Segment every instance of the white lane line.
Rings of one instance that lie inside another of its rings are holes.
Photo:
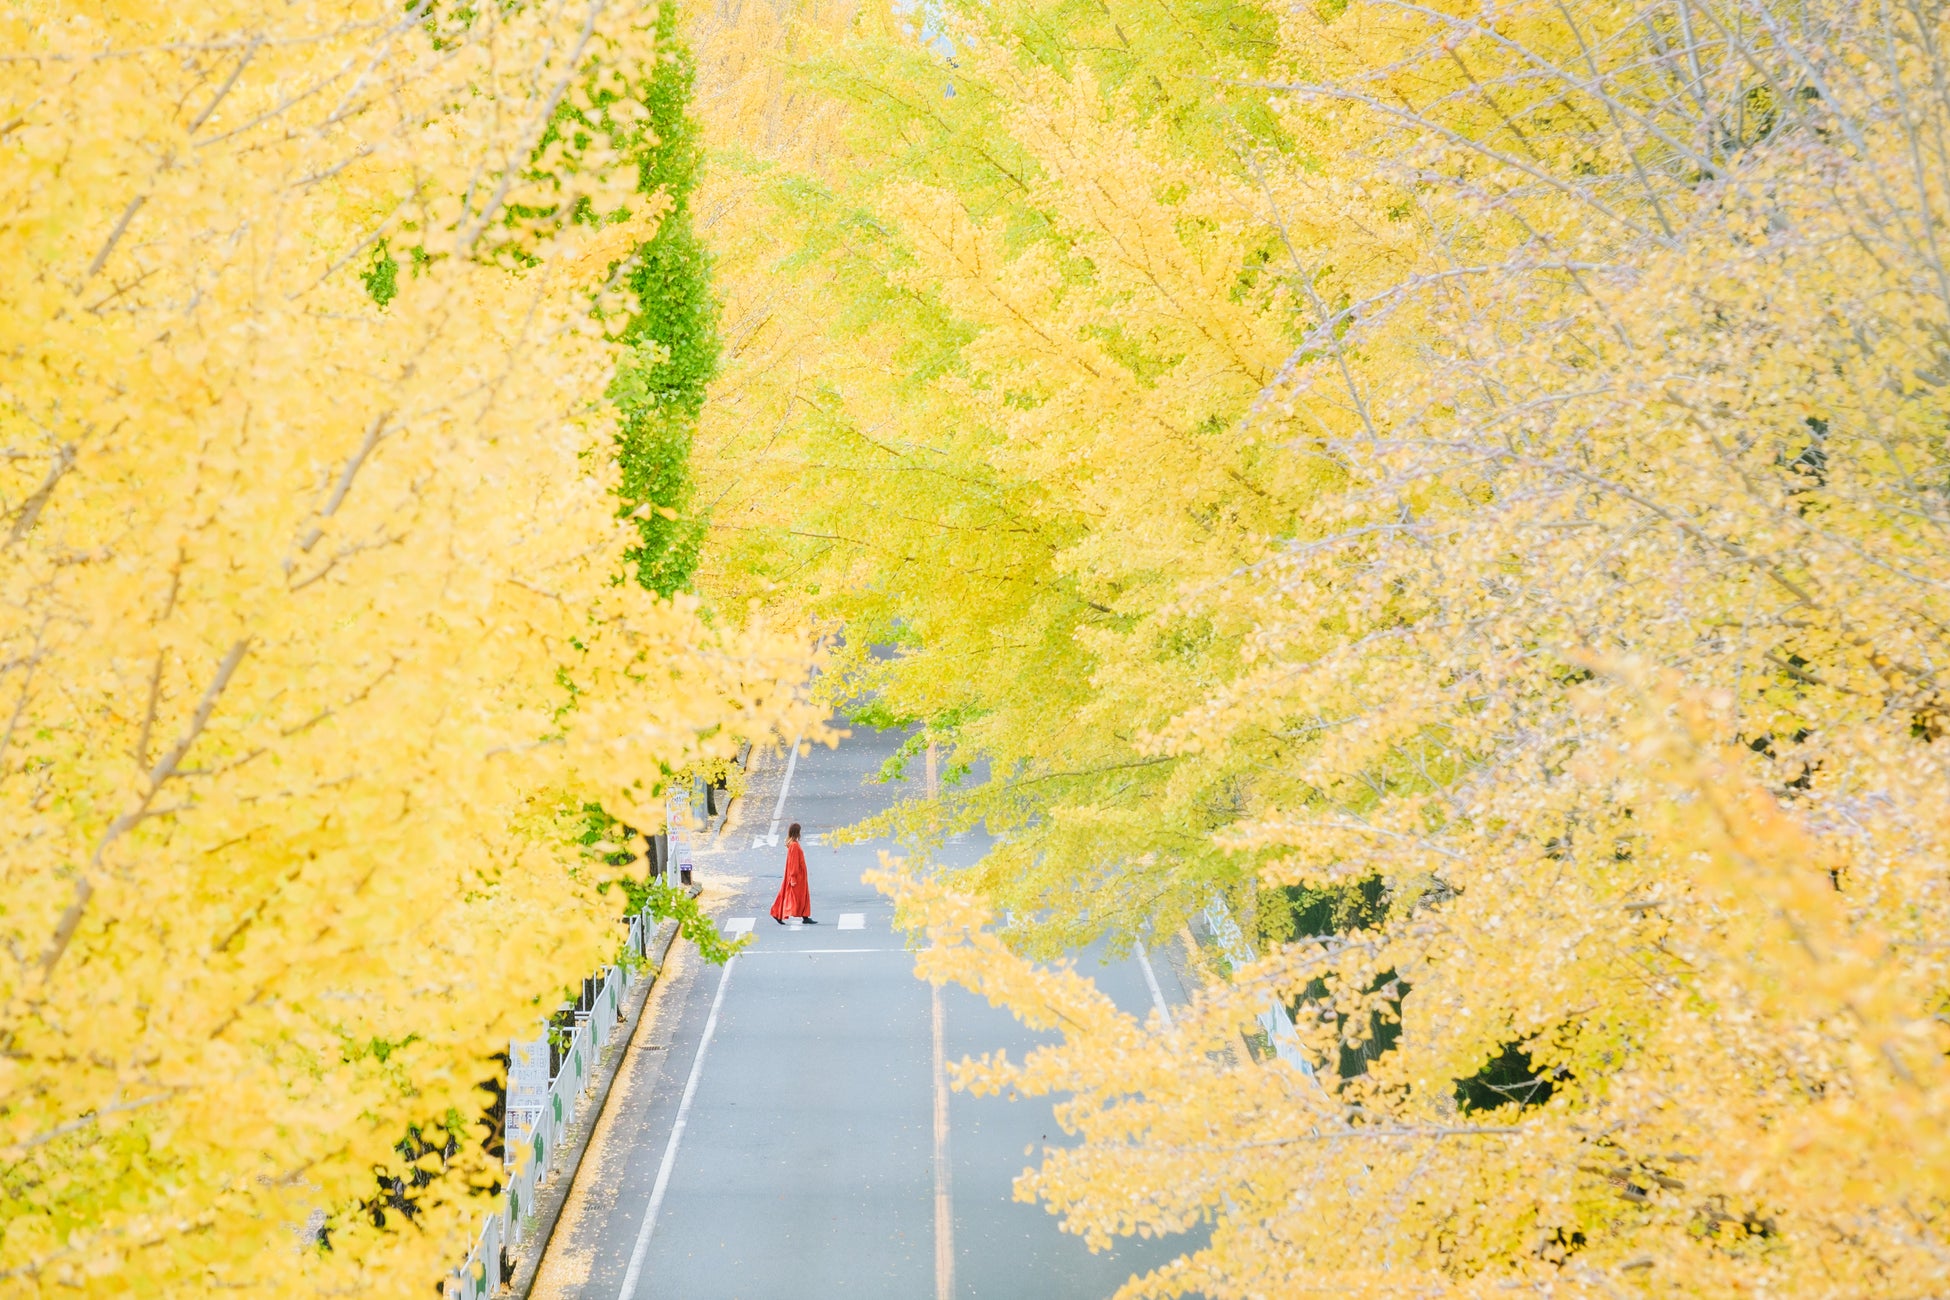
[[[751,956],[774,955],[793,955],[827,953],[905,953],[910,951],[904,948],[840,948],[765,947],[748,949],[743,955]]]
[[[791,781],[796,770],[800,737],[796,734],[791,744],[788,763],[782,779],[781,786],[775,806],[767,838],[770,846],[777,846],[777,835]]]
[[[933,1104],[935,1259],[936,1300],[953,1300],[955,1288],[952,1209],[949,1158],[949,1108],[944,1063],[945,1016],[941,988],[937,985],[932,988],[932,1028]]]
[[[838,915],[837,930],[862,930],[866,927],[864,914],[854,913],[845,913]]]
[[[1142,943],[1134,941],[1134,953],[1140,965],[1163,1026],[1168,1029],[1172,1027],[1173,1020],[1153,968]]]
[[[643,1220],[633,1248],[618,1300],[633,1300],[641,1277],[648,1247],[658,1214],[672,1175],[681,1137],[686,1127],[688,1114],[697,1091],[708,1048],[714,1036],[732,969],[737,959],[735,954],[724,964],[713,1003],[704,1028]]]
[[[736,935],[748,933],[754,928],[755,918],[746,917],[728,919],[723,928],[723,933],[727,935]]]

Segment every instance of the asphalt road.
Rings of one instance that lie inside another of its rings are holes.
[[[936,1055],[948,1060],[1005,1047],[1017,1058],[1037,1040],[1006,1014],[955,987],[935,993],[916,977],[886,900],[860,880],[889,842],[831,847],[824,836],[901,798],[901,787],[870,781],[900,737],[856,729],[836,752],[820,747],[795,762],[782,806],[777,801],[788,764],[776,756],[759,768],[717,849],[698,856],[705,903],[723,928],[751,927],[755,941],[725,969],[709,966],[681,941],[634,1037],[536,1280],[536,1300],[775,1300],[791,1297],[919,1300],[1099,1297],[1177,1253],[1170,1243],[1133,1240],[1095,1256],[1040,1206],[1014,1201],[1011,1182],[1043,1146],[1066,1143],[1046,1102],[972,1097],[947,1089]],[[804,824],[815,927],[780,927],[767,914],[782,871],[784,825]],[[1101,986],[1124,1008],[1144,1015],[1156,1002],[1142,966],[1135,960],[1093,967]],[[1167,1004],[1185,998],[1176,970],[1155,954],[1149,963]],[[974,835],[936,855],[943,862],[973,861],[986,846]],[[770,830],[779,805],[778,847],[753,842]]]

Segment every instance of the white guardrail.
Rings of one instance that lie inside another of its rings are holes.
[[[517,1255],[534,1229],[538,1190],[551,1173],[560,1172],[559,1160],[568,1130],[592,1082],[598,1057],[618,1031],[624,999],[634,979],[631,967],[644,958],[655,927],[648,912],[630,918],[627,951],[634,959],[624,965],[605,967],[596,977],[597,986],[588,1011],[577,1011],[572,1032],[560,1048],[553,1078],[548,1075],[551,1059],[548,1038],[512,1043],[504,1142],[506,1169],[501,1205],[487,1217],[463,1265],[444,1281],[445,1300],[485,1300],[496,1295],[502,1285],[504,1257]],[[517,1077],[545,1085],[534,1105],[517,1105]]]
[[[1276,1000],[1256,1017],[1277,1056],[1310,1078],[1315,1076],[1314,1066],[1301,1051],[1294,1023],[1285,1005]],[[1214,893],[1204,911],[1204,918],[1214,939],[1235,971],[1255,959],[1254,954],[1223,898]]]

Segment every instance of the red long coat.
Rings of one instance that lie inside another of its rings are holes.
[[[809,917],[811,913],[809,888],[805,856],[798,841],[788,841],[786,862],[783,881],[770,913],[776,921],[792,916]]]

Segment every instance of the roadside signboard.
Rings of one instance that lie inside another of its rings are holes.
[[[550,1056],[546,1036],[529,1041],[511,1040],[504,1128],[504,1150],[513,1153],[532,1130],[547,1103]]]
[[[694,849],[689,791],[681,791],[672,794],[669,798],[667,816],[671,868],[677,872],[679,879],[688,880],[694,865]]]

